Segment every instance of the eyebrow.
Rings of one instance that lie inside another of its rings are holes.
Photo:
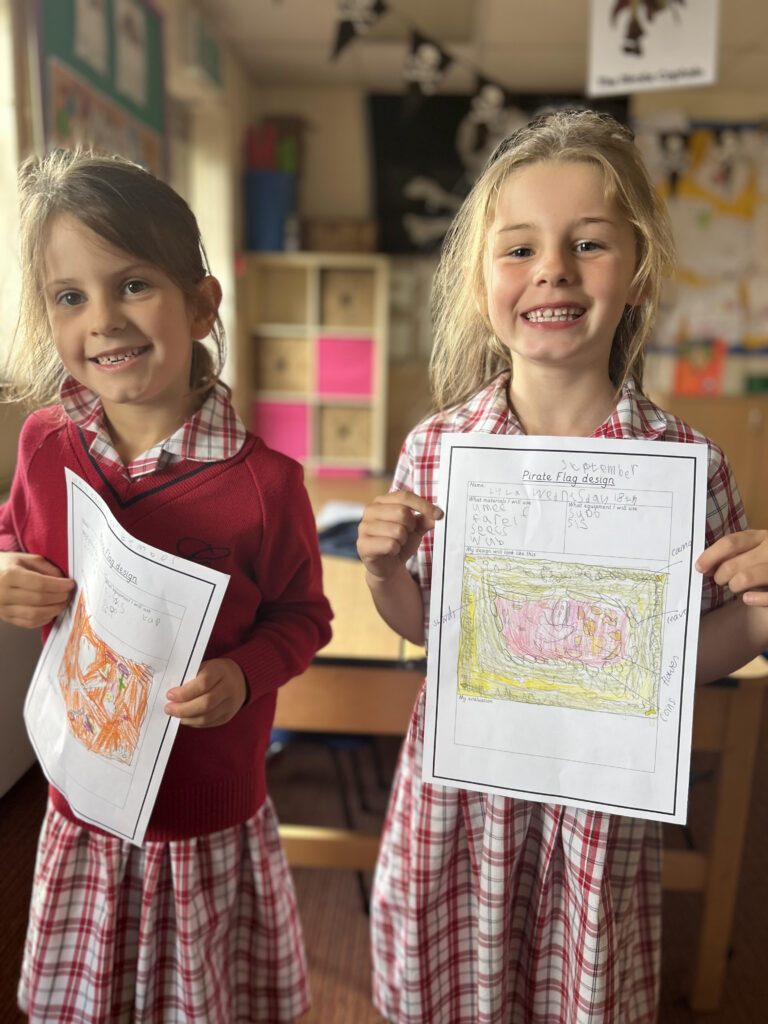
[[[584,227],[596,224],[605,224],[611,226],[615,225],[615,221],[607,217],[583,217],[574,222],[574,226],[579,227]],[[510,232],[535,229],[536,225],[526,222],[518,224],[506,225],[498,229],[498,233]]]
[[[148,262],[144,263],[137,262],[129,265],[115,272],[112,276],[117,279],[124,277],[130,277],[135,274],[139,274],[152,268],[152,264]],[[44,288],[49,289],[65,286],[76,289],[80,286],[76,278],[63,278],[59,279],[54,279],[50,281],[44,282]]]

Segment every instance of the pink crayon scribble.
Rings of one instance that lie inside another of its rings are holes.
[[[546,660],[563,659],[586,665],[602,666],[625,658],[629,643],[630,623],[626,611],[588,601],[571,599],[516,601],[510,598],[496,597],[496,606],[507,647],[512,653]]]

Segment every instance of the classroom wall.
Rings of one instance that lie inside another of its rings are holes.
[[[301,216],[309,218],[368,218],[372,209],[371,170],[365,110],[365,94],[361,89],[346,88],[324,89],[260,89],[254,90],[250,111],[252,123],[257,125],[261,118],[269,115],[298,117],[306,121],[300,183],[299,205]]]
[[[364,91],[355,89],[255,89],[250,110],[253,125],[268,114],[304,118],[307,123],[305,155],[301,171],[299,208],[302,218],[365,218],[373,216],[373,168],[370,156]],[[711,87],[697,89],[661,91],[639,94],[631,99],[630,109],[633,116],[645,117],[671,110],[680,111],[693,119],[764,121],[768,115],[768,95],[732,92]],[[430,408],[426,349],[409,359],[397,358],[390,361],[387,412],[387,466],[394,467],[402,437]]]
[[[641,93],[632,98],[631,105],[632,115],[640,117],[648,116],[667,110],[680,110],[695,120],[764,122],[768,116],[768,94],[734,92],[713,88],[708,88],[671,90],[658,92]]]
[[[12,5],[11,0],[0,0],[0,238],[9,239],[16,237],[18,222],[16,195],[16,173],[19,157],[17,136],[16,93],[14,77],[14,47]],[[0,275],[0,360],[10,344],[17,316],[19,293],[19,267],[14,248],[5,244],[3,255],[3,271]],[[0,441],[0,463],[4,455]]]
[[[255,124],[264,116],[279,115],[303,118],[307,121],[306,153],[302,171],[300,212],[303,217],[370,217],[373,211],[372,178],[373,170],[370,157],[364,91],[352,88],[276,89],[254,89],[250,110],[251,121]],[[678,110],[695,119],[764,121],[768,116],[768,94],[730,92],[712,86],[696,89],[670,90],[638,94],[631,99],[630,109],[633,116],[646,116],[667,110]]]

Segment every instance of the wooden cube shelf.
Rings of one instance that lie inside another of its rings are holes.
[[[273,390],[306,394],[311,388],[311,356],[309,340],[305,338],[274,338],[266,337],[260,340],[257,355],[257,373],[256,386],[257,390]]]
[[[300,460],[311,474],[382,472],[385,467],[385,427],[389,262],[383,255],[312,253],[247,253],[238,288],[238,330],[234,395],[236,407],[247,425],[271,446]]]

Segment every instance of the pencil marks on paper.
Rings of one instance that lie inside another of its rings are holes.
[[[469,554],[465,555],[459,644],[458,691],[461,695],[644,716],[657,715],[663,638],[662,627],[667,578],[663,572],[540,559]]]
[[[94,630],[82,591],[58,672],[59,685],[65,702],[68,725],[75,736],[88,750],[121,764],[130,765],[136,753],[141,727],[146,715],[153,674],[150,666],[130,659],[118,653]]]

